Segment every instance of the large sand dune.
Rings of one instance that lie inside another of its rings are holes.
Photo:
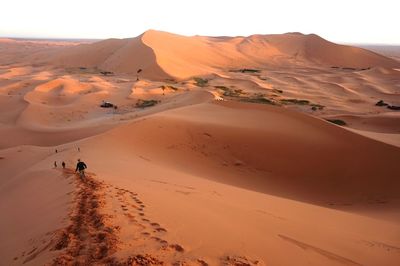
[[[218,69],[253,68],[275,65],[302,64],[315,64],[319,65],[362,69],[379,66],[390,68],[400,65],[396,61],[361,48],[335,44],[325,40],[317,35],[304,35],[300,33],[290,33],[278,35],[254,35],[247,37],[206,37],[198,36],[190,37],[152,30],[150,30],[137,37],[129,39],[111,39],[91,44],[84,44],[72,47],[68,47],[50,56],[50,62],[58,66],[71,67],[96,67],[104,70],[122,73],[135,73],[139,69],[143,70],[143,76],[150,78],[164,78],[171,77],[180,79],[212,73]]]
[[[134,39],[113,39],[92,43],[8,40],[0,42],[0,265],[209,265],[398,265],[400,260],[399,135],[399,111],[375,105],[380,99],[392,106],[400,106],[398,62],[363,49],[333,44],[317,36],[295,33],[241,37],[187,37],[164,32],[148,31]],[[88,164],[87,179],[80,179],[74,172],[78,157]],[[112,102],[117,108],[100,108],[102,101]],[[346,122],[342,128],[324,119]],[[62,161],[66,162],[66,169],[59,169]],[[105,76],[103,71],[115,72]]]

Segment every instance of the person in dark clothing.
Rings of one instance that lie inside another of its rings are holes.
[[[57,163],[58,162],[54,161],[54,168],[57,168]]]
[[[78,161],[75,172],[78,172],[78,170],[81,178],[85,177],[85,175],[84,171],[87,167],[86,164],[79,159],[78,160]]]
[[[64,169],[66,165],[64,161],[62,162],[62,166]]]

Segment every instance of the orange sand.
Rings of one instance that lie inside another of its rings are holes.
[[[136,38],[85,43],[0,40],[0,265],[89,265],[156,265],[160,262],[169,265],[398,265],[400,260],[400,183],[399,112],[374,105],[380,99],[392,105],[399,105],[400,64],[394,60],[360,48],[333,44],[317,36],[296,33],[242,37],[186,37],[164,32],[148,31]],[[78,157],[88,164],[87,178],[82,180],[73,173]],[[117,104],[117,110],[98,107],[103,100]],[[144,100],[154,100],[154,106],[143,108],[135,107]],[[347,125],[343,128],[324,119],[342,119]],[[68,169],[59,169],[64,160]],[[101,71],[115,72],[102,76]]]

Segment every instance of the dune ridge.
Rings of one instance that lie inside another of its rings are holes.
[[[111,39],[105,40],[91,44],[82,44],[78,46],[70,47],[65,48],[51,56],[48,60],[54,65],[66,67],[74,67],[95,68],[109,71],[135,74],[140,69],[142,69],[142,74],[149,78],[157,79],[170,77],[157,65],[153,50],[147,46],[142,41],[142,36],[138,36],[138,37],[126,39]]]
[[[393,61],[365,50],[333,44],[315,35],[296,33],[242,37],[187,37],[165,32],[149,31],[135,38],[106,40],[95,43],[54,45],[50,42],[0,41],[0,265],[35,265],[80,264],[205,266],[322,265],[373,265],[397,266],[400,259],[400,200],[399,196],[400,120],[399,111],[386,107],[400,106],[399,84],[400,72],[391,68]],[[88,165],[87,178],[81,178],[73,172],[79,158]],[[104,108],[103,101],[113,103],[112,108]]]
[[[253,35],[246,37],[213,37],[195,36],[189,37],[160,31],[150,30],[137,37],[126,39],[110,39],[91,44],[84,44],[72,47],[67,47],[51,57],[50,62],[58,66],[79,67],[93,67],[114,72],[135,74],[138,69],[143,69],[142,75],[149,78],[171,78],[183,79],[193,76],[210,74],[216,72],[220,69],[251,68],[263,67],[271,65],[287,65],[292,64],[321,65],[329,67],[343,67],[360,69],[379,66],[389,68],[398,67],[400,62],[361,48],[335,44],[324,39],[314,34],[306,35],[294,33],[267,35]]]

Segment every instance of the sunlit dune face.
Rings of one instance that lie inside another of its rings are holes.
[[[397,265],[399,260],[399,184],[400,132],[399,63],[394,59],[358,48],[331,43],[317,36],[297,33],[243,37],[187,37],[164,32],[149,31],[135,38],[106,40],[94,43],[57,45],[40,41],[28,42],[0,41],[0,227],[2,234],[0,244],[0,264],[58,265],[62,264],[219,265]],[[87,166],[77,165],[79,159]]]

